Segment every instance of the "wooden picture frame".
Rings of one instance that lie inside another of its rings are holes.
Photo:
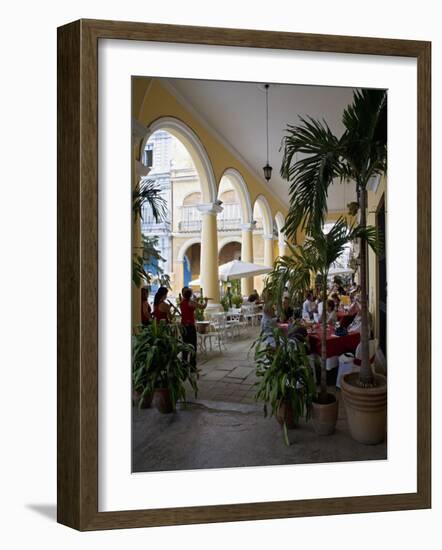
[[[423,307],[431,300],[430,229],[431,105],[431,46],[429,42],[386,39],[211,28],[93,20],[80,20],[58,28],[58,353],[58,522],[80,530],[91,530],[263,519],[427,508],[431,507],[431,423],[430,382],[431,322]],[[99,39],[116,39],[244,47],[409,57],[417,59],[418,83],[418,170],[417,211],[418,215],[417,258],[419,288],[417,344],[418,363],[417,390],[417,493],[412,493],[223,505],[107,512],[98,512],[98,231],[97,154],[98,132],[97,118],[98,102],[98,43]]]

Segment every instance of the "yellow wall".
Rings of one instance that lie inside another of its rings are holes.
[[[137,83],[137,94],[140,95],[140,87],[144,85],[147,93],[140,105],[138,113],[136,117],[140,123],[147,127],[158,118],[165,117],[173,117],[177,118],[189,126],[196,133],[203,145],[210,159],[218,186],[222,175],[227,168],[235,168],[240,172],[247,184],[252,204],[258,195],[262,194],[268,199],[273,218],[279,210],[286,216],[287,208],[278,198],[268,192],[268,188],[237,159],[233,154],[224,147],[208,129],[204,126],[157,80],[153,79],[151,85],[149,79],[139,79],[142,81]]]

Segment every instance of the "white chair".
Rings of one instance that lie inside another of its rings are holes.
[[[202,344],[206,352],[207,348],[206,342],[209,341],[210,351],[213,351],[213,340],[218,347],[221,353],[225,347],[225,342],[227,334],[227,330],[226,317],[225,313],[215,313],[212,318],[210,328],[208,333],[202,334]]]
[[[235,329],[240,337],[242,328],[246,330],[248,325],[246,319],[245,321],[241,312],[241,308],[231,308],[227,314],[229,327],[232,327],[232,333]]]
[[[332,370],[337,367],[338,367],[339,363],[339,359],[338,356],[334,356],[326,359],[326,370],[328,371]]]
[[[257,306],[255,304],[251,303],[252,304],[243,304],[241,308],[242,313],[247,322],[250,322],[251,326],[255,326],[259,324],[259,319],[262,314],[258,310]]]

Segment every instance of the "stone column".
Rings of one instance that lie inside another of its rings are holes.
[[[254,258],[253,255],[253,231],[257,222],[251,222],[253,223],[241,224],[242,235],[241,256],[241,261],[253,263]],[[241,292],[243,296],[248,296],[252,293],[254,281],[253,277],[249,277],[241,279]]]
[[[264,242],[264,265],[269,267],[273,267],[273,260],[274,262],[273,253],[273,235],[271,234],[263,234]]]
[[[201,237],[201,247],[200,274],[201,286],[204,292],[204,295],[210,298],[207,308],[209,315],[211,310],[221,310],[220,299],[218,273],[218,245],[217,222],[217,215],[224,209],[216,202],[214,203],[201,204],[197,206],[202,218]]]
[[[174,268],[174,276],[173,289],[174,293],[178,298],[178,295],[181,291],[184,285],[184,260],[175,259],[173,263],[174,265],[173,270]]]

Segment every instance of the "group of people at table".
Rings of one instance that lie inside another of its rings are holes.
[[[309,291],[303,303],[301,315],[291,306],[288,290],[285,294],[279,316],[276,313],[275,308],[268,296],[264,292],[261,298],[255,289],[246,302],[263,304],[261,324],[261,333],[268,345],[275,345],[273,330],[278,327],[290,335],[293,329],[298,331],[302,330],[309,340],[311,353],[320,353],[320,333],[324,311],[324,305],[320,298],[315,298],[313,291]],[[354,351],[359,342],[360,314],[361,308],[359,298],[360,289],[356,284],[346,289],[335,284],[331,289],[326,303],[325,312],[328,330],[327,335],[327,357],[331,357],[347,351]],[[167,287],[160,287],[155,294],[152,307],[148,301],[148,287],[143,287],[142,292],[141,317],[143,326],[149,325],[153,320],[171,322],[173,317],[173,310],[179,313],[183,330],[183,340],[197,349],[196,310],[207,308],[208,297],[202,302],[195,298],[192,290],[188,286],[182,289],[180,303],[175,306],[167,299],[168,291]],[[338,328],[345,329],[340,335],[346,335],[339,339],[336,333]],[[194,354],[192,362],[197,361]]]
[[[294,310],[291,306],[288,291],[284,295],[281,309],[279,315],[276,314],[274,306],[269,301],[264,306],[261,324],[261,331],[268,345],[272,346],[275,342],[273,332],[276,326],[289,335],[294,334],[298,336],[302,333],[308,339],[311,352],[320,354],[320,338],[324,314],[326,316],[327,334],[327,357],[334,357],[346,352],[354,351],[360,340],[361,309],[360,300],[360,287],[354,284],[345,288],[335,283],[329,292],[325,307],[320,297],[315,297],[313,291],[308,291],[300,311]]]

